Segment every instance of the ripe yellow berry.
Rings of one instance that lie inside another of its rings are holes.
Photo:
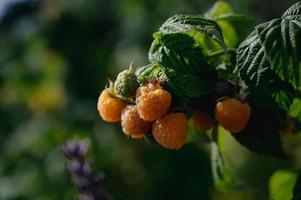
[[[158,86],[151,84],[147,85],[149,86],[143,86],[139,88],[138,89],[136,94],[137,98],[136,100],[138,113],[142,119],[149,121],[154,121],[158,119],[164,115],[168,110],[170,108],[172,97],[170,93]]]
[[[137,87],[136,94],[136,99],[138,99],[141,95],[149,93],[151,90],[148,86],[142,86],[138,88]],[[151,86],[151,84],[147,84],[150,86]]]
[[[97,107],[100,116],[101,116],[104,121],[111,122],[117,122],[121,120],[121,116],[122,110],[126,107],[127,103],[124,102],[109,94],[109,93],[106,88],[106,90],[103,90],[99,97]]]
[[[186,116],[182,113],[172,113],[166,115],[159,119],[153,124],[153,128],[152,132],[155,139],[158,143],[168,149],[179,149],[185,144],[188,128],[188,124]]]
[[[216,107],[215,108],[215,116],[219,123],[227,130],[233,133],[235,133],[239,132],[244,129],[247,124],[251,114],[251,109],[248,103],[247,102],[243,102],[237,99],[233,98],[227,98],[217,103]]]
[[[192,115],[192,121],[195,126],[201,131],[204,132],[214,127],[216,123],[215,119],[211,117],[207,114],[201,111],[194,111]]]
[[[122,113],[121,117],[121,121],[122,129],[125,134],[130,136],[135,139],[137,139],[141,138],[150,130],[151,126],[151,122],[141,119],[135,106],[127,106]]]

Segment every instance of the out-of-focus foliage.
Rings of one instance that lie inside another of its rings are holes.
[[[293,196],[293,190],[297,177],[296,179],[296,174],[290,171],[280,170],[278,171],[276,171],[272,176],[269,183],[270,195],[270,199],[279,200],[291,200]]]
[[[301,171],[299,171],[295,185],[293,191],[293,200],[296,200],[301,198]]]
[[[11,6],[0,20],[0,173],[0,199],[9,200],[65,200],[73,199],[76,191],[72,186],[69,177],[64,168],[64,159],[57,148],[68,138],[77,137],[87,137],[91,139],[96,167],[106,172],[106,186],[115,199],[129,200],[178,199],[222,199],[225,195],[213,191],[208,154],[194,144],[188,144],[180,152],[166,151],[159,147],[146,144],[142,141],[129,141],[121,132],[120,127],[104,123],[99,119],[96,109],[96,102],[100,90],[104,88],[108,78],[114,77],[117,71],[127,67],[132,60],[134,67],[146,64],[146,54],[152,40],[152,33],[170,16],[183,13],[196,14],[202,13],[213,4],[214,0],[198,1],[170,0],[166,1],[150,0],[143,1],[135,0],[86,0],[25,0]],[[241,10],[247,14],[258,10],[259,19],[275,17],[295,1],[275,1],[271,4],[251,0],[231,0],[235,10]],[[247,191],[230,193],[238,199],[245,199],[253,193]],[[251,175],[252,169],[247,164],[238,171],[247,171]],[[262,181],[253,179],[251,184]],[[231,44],[237,41],[225,41]],[[278,6],[271,10],[270,6]],[[266,190],[260,193],[267,194]],[[263,11],[259,9],[268,8]]]

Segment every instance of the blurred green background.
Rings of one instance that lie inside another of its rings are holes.
[[[58,147],[69,138],[80,137],[90,137],[96,168],[104,171],[106,175],[106,187],[116,200],[195,199],[266,199],[268,187],[266,180],[277,166],[286,165],[272,159],[257,158],[253,161],[249,151],[242,155],[243,161],[233,161],[239,169],[252,175],[256,174],[262,178],[250,181],[261,188],[250,192],[244,190],[227,192],[218,192],[214,189],[211,175],[209,155],[206,151],[195,144],[187,144],[181,151],[169,151],[157,146],[147,144],[143,141],[130,140],[121,132],[120,125],[105,124],[99,117],[96,108],[98,95],[107,83],[107,78],[114,78],[119,71],[129,66],[132,61],[134,68],[147,64],[147,53],[152,40],[152,35],[167,18],[174,14],[202,14],[216,1],[212,0],[143,0],[46,0],[42,1],[32,0],[0,0],[0,200],[69,200],[75,198],[76,192],[64,167],[64,160]],[[239,13],[254,16],[258,23],[278,16],[296,1],[290,0],[229,0],[235,11]],[[247,153],[251,159],[251,166],[242,164]],[[257,165],[262,165],[259,171],[252,171]]]

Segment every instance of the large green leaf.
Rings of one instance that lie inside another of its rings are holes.
[[[225,42],[228,47],[236,47],[242,40],[246,38],[250,31],[253,27],[254,21],[251,17],[234,13],[234,12],[231,7],[227,2],[223,1],[217,1],[212,7],[212,8],[207,11],[205,15],[206,18],[211,19],[217,22],[217,23],[221,28],[222,29]]]
[[[219,25],[213,20],[205,19],[205,18],[201,16],[183,15],[175,15],[167,20],[160,28],[159,31],[163,33],[195,32],[200,32],[208,36],[215,41],[225,50],[227,49],[225,44],[224,43],[222,31]]]
[[[227,2],[223,1],[216,1],[216,3],[205,13],[205,17],[208,18],[212,18],[220,16],[226,14],[233,13],[233,10],[231,6]]]
[[[248,186],[235,174],[226,158],[225,153],[225,148],[227,144],[225,142],[225,134],[228,134],[223,128],[219,126],[214,129],[212,134],[211,149],[211,168],[214,182],[216,187],[221,190],[241,190],[242,188],[246,189]]]
[[[185,96],[193,98],[194,97],[198,97],[207,93],[211,90],[210,89],[207,84],[203,81],[197,76],[192,74],[179,74],[181,73],[171,72],[172,73],[167,72],[166,75],[168,78],[169,82],[168,83],[169,88],[170,86],[171,91],[179,96]]]
[[[178,72],[196,74],[204,73],[209,69],[206,69],[207,65],[205,57],[203,54],[202,50],[198,44],[193,38],[186,34],[180,33],[174,33],[166,34],[158,33],[154,35],[155,39],[153,42],[149,51],[149,61],[152,63],[158,63],[164,66],[174,70]]]
[[[271,70],[264,47],[261,45],[259,37],[255,29],[249,36],[239,47],[237,51],[237,65],[235,70],[238,74],[240,78],[247,86],[251,94],[249,95],[253,96],[256,102],[264,107],[275,109],[280,109],[283,111],[287,112],[293,100],[295,91],[287,82],[283,81]]]
[[[284,80],[292,84],[295,88],[299,88],[301,84],[301,2],[298,2],[286,11],[281,18],[272,20],[272,21],[259,25],[256,28],[260,40],[260,44],[264,47],[265,52],[273,70]]]
[[[281,18],[275,19],[265,23],[258,25],[245,41],[240,45],[237,51],[237,65],[236,69],[241,79],[245,82],[253,96],[256,97],[258,103],[264,106],[275,105],[287,113],[295,95],[295,91],[293,87],[298,88],[300,83],[301,65],[301,42],[300,9],[301,3],[299,2],[287,10]]]
[[[259,85],[260,82],[264,73],[269,70],[269,64],[267,59],[266,58],[266,54],[263,46],[261,46],[259,38],[256,31],[253,31],[249,36],[239,47],[237,51],[237,67],[236,71],[238,71],[241,78],[249,84],[255,85]]]
[[[157,33],[155,35],[155,39],[150,49],[149,54],[149,58],[150,62],[158,65],[161,71],[164,75],[166,79],[167,86],[177,97],[182,98],[187,97],[191,98],[194,97],[198,97],[210,91],[210,85],[206,82],[205,78],[201,78],[212,74],[210,67],[207,63],[202,51],[199,45],[194,39],[194,38],[184,33]]]

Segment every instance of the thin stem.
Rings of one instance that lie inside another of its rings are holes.
[[[209,57],[216,57],[226,54],[226,52],[222,49],[220,50],[219,50],[209,55]],[[229,53],[234,53],[232,54],[236,53],[236,49],[234,48],[231,48],[227,49],[228,54]]]

